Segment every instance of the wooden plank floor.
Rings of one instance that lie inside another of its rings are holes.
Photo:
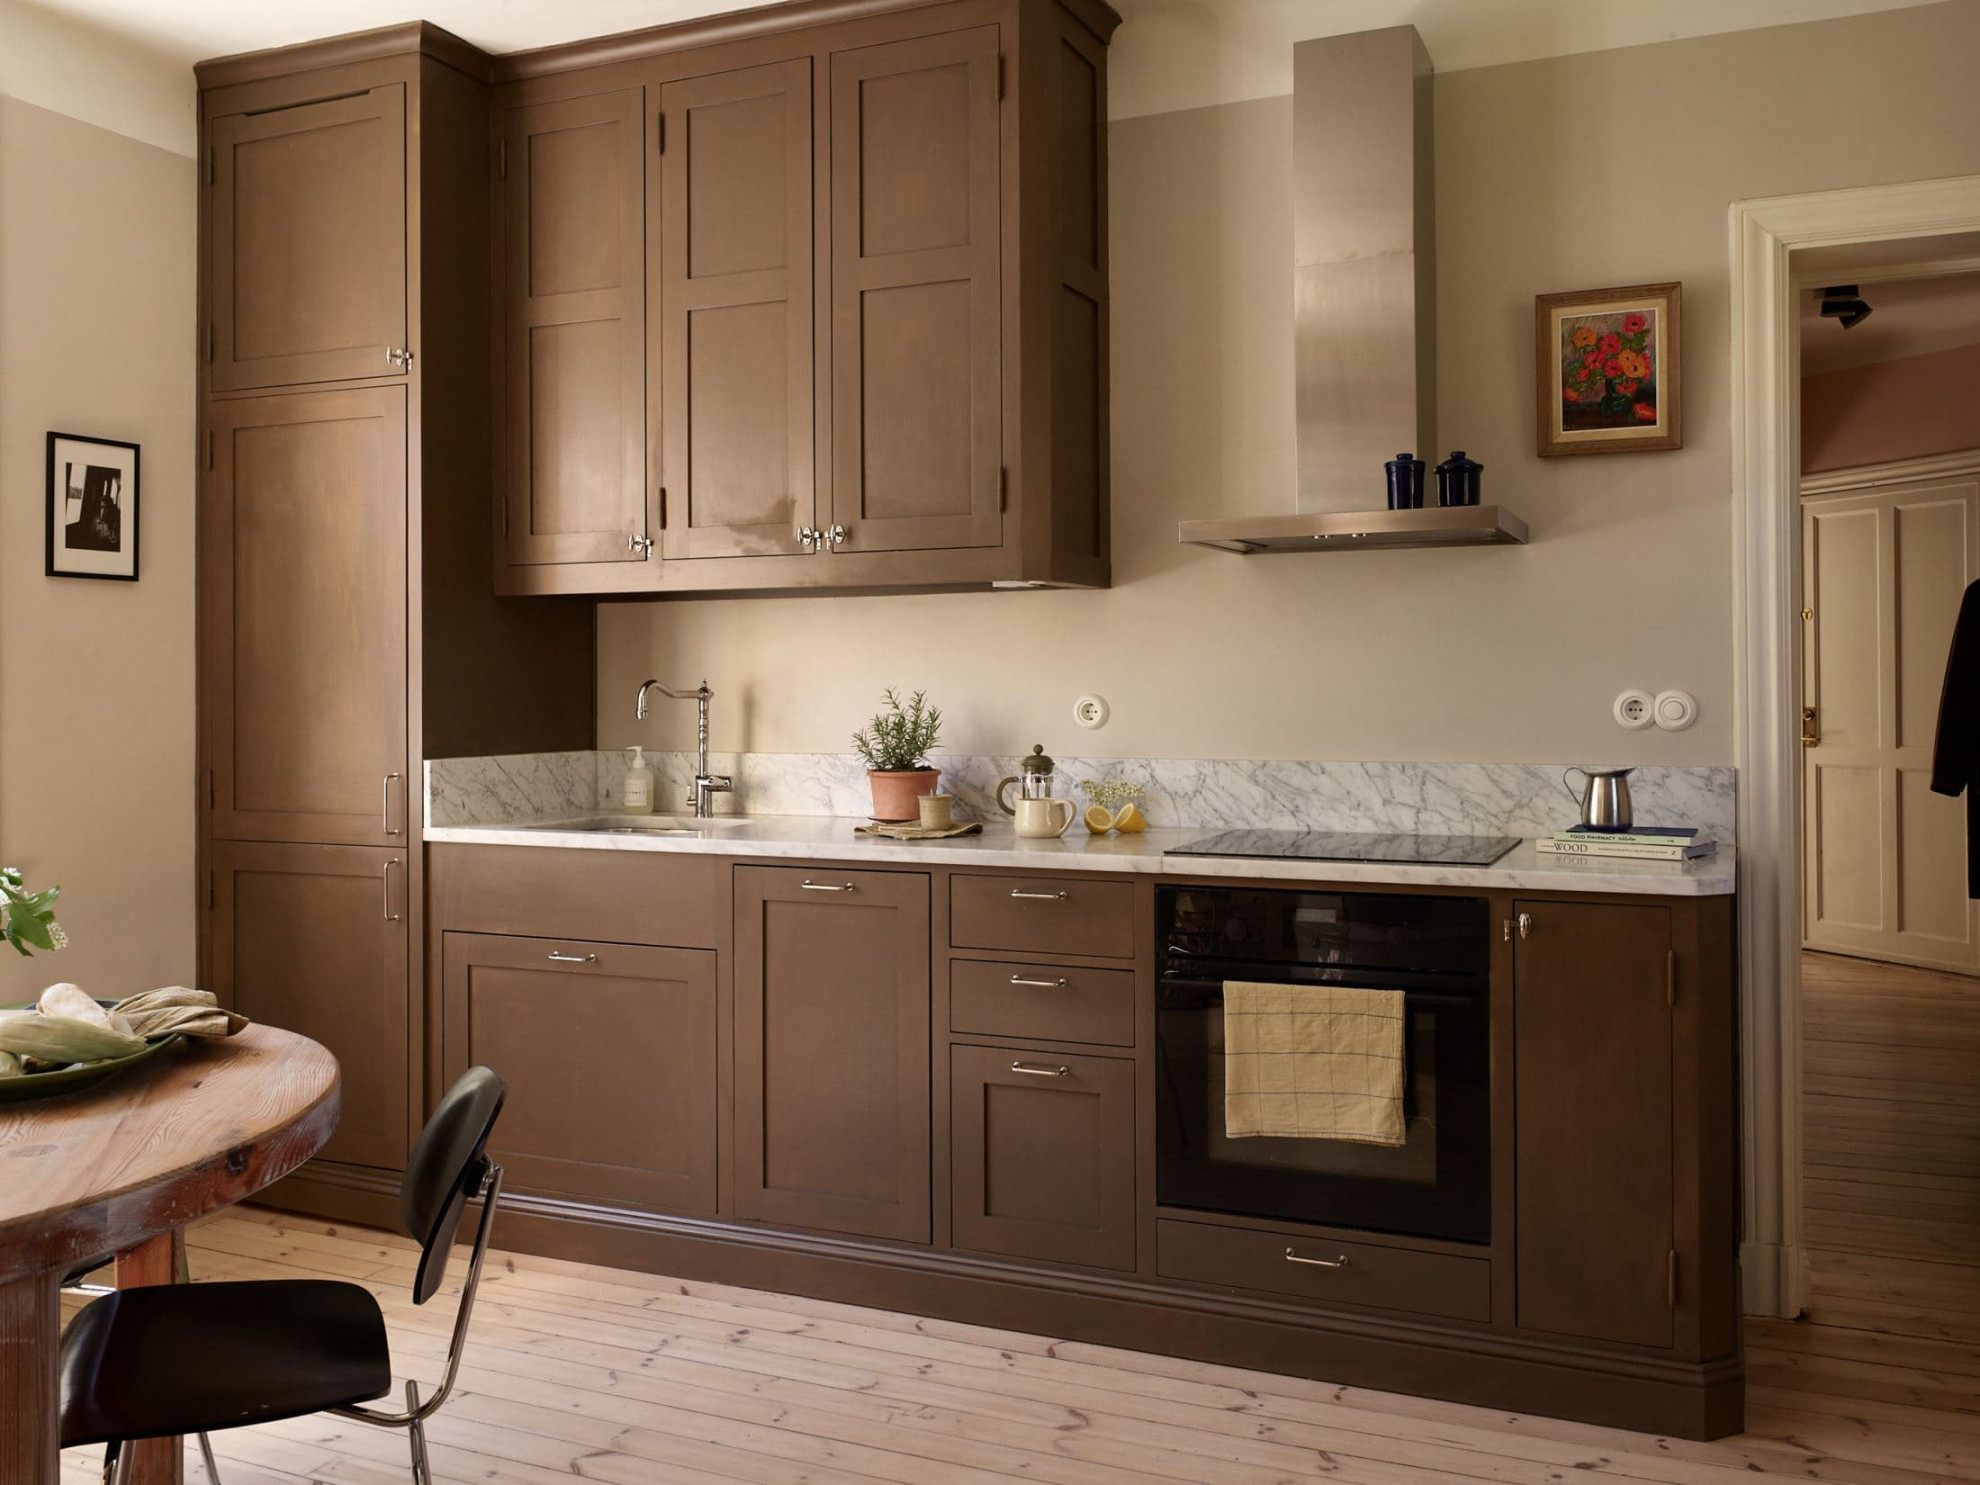
[[[1980,1348],[1820,1325],[1756,1324],[1749,1333],[1753,1388],[1747,1435],[1709,1444],[1653,1437],[809,1300],[498,1252],[491,1257],[459,1391],[431,1428],[433,1463],[441,1481],[509,1485],[580,1479],[631,1485],[868,1485],[1003,1485],[1014,1479],[1057,1485],[1332,1482],[1342,1485],[1556,1485],[1590,1475],[1671,1485],[1741,1485],[1758,1477],[1882,1485],[1980,1479]],[[454,1290],[417,1309],[407,1299],[416,1253],[407,1239],[254,1210],[235,1210],[195,1227],[190,1246],[197,1279],[327,1276],[366,1284],[384,1304],[398,1374],[432,1382],[444,1353]],[[408,1479],[402,1436],[322,1416],[216,1435],[227,1485],[383,1485]],[[64,1485],[95,1481],[95,1450],[66,1454]]]
[[[1805,1228],[1811,1263],[1810,1318],[1821,1323],[1980,1346],[1980,981],[1964,976],[1810,952],[1803,957],[1804,1015]]]

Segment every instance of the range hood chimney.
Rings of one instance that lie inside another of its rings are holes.
[[[1490,506],[1392,512],[1369,509],[1383,498],[1383,464],[1404,450],[1436,462],[1435,211],[1432,64],[1416,28],[1406,25],[1296,43],[1294,51],[1294,306],[1297,433],[1297,516],[1182,522],[1179,539],[1236,551],[1338,549],[1345,546],[1444,544],[1524,540],[1524,526]]]

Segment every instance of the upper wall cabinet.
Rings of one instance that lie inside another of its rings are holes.
[[[644,331],[643,94],[638,87],[507,110],[496,163],[502,183],[502,355],[500,565],[595,563],[637,567],[648,558],[651,528],[646,463]]]
[[[222,391],[402,375],[411,365],[407,333],[406,102],[404,84],[393,83],[332,99],[218,117],[209,128],[211,298],[206,348],[211,390]]]
[[[507,138],[505,269],[497,290],[505,353],[498,592],[554,594],[968,588],[1003,583],[1103,586],[1109,581],[1106,379],[1105,52],[1118,17],[1100,0],[948,0],[941,4],[820,0],[514,58],[496,92]],[[633,456],[628,396],[643,383],[643,455]],[[627,316],[644,313],[643,366],[633,361]]]

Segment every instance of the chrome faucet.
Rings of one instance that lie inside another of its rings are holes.
[[[712,795],[734,791],[732,776],[710,774],[708,762],[709,705],[713,694],[704,678],[698,688],[691,690],[676,690],[655,679],[648,679],[639,687],[636,704],[636,720],[645,721],[648,715],[648,692],[654,689],[671,699],[696,701],[697,705],[697,766],[691,794],[686,801],[693,809],[695,818],[706,819],[712,816]]]

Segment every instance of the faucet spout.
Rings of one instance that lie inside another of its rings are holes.
[[[733,781],[730,777],[710,775],[708,763],[709,703],[714,694],[704,678],[696,689],[670,687],[656,679],[649,679],[640,686],[636,702],[635,720],[647,720],[649,691],[656,690],[670,699],[695,701],[697,705],[697,764],[692,791],[687,800],[698,819],[712,816],[712,797],[714,793],[733,792]]]

